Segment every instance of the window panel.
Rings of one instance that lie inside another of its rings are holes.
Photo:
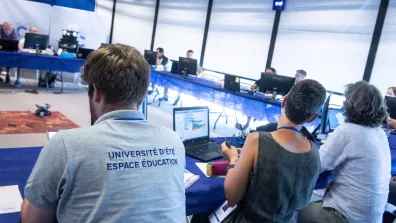
[[[396,86],[396,73],[395,75],[396,67],[396,43],[395,39],[396,33],[396,0],[390,0],[385,20],[377,53],[373,70],[370,81],[370,83],[374,84],[385,95],[387,88],[391,87]]]
[[[135,47],[143,53],[145,49],[150,49],[152,34],[156,3],[156,0],[123,0],[121,1],[117,1],[115,13],[115,17],[113,31],[113,43],[120,43],[129,45]]]
[[[275,13],[272,9],[272,1],[252,0],[224,0],[220,1],[214,1],[213,5],[204,63],[204,68],[242,76],[255,79],[259,79],[265,68],[271,36]]]
[[[161,0],[158,16],[155,44],[154,48],[161,47],[165,49],[165,54],[169,59],[178,60],[179,56],[186,57],[186,51],[190,49],[194,50],[194,56],[197,60],[200,58],[204,32],[208,4],[208,0],[196,0],[192,1],[188,0]]]
[[[320,82],[329,90],[343,92],[345,85],[355,81],[362,80],[366,62],[379,7],[380,0],[324,0],[320,1],[312,0],[295,0],[288,1],[285,9],[282,13],[275,48],[272,66],[276,68],[279,74],[289,76],[294,76],[296,70],[303,69],[307,72],[308,78],[314,79]]]

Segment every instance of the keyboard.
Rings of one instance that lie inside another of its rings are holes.
[[[194,146],[190,146],[185,149],[188,150],[194,154],[197,155],[203,154],[211,152],[221,151],[221,146],[217,144],[211,143],[207,143],[209,144],[205,144]]]

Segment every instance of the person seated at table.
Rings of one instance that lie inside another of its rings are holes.
[[[17,40],[18,37],[15,29],[10,21],[7,21],[2,24],[0,24],[0,39],[13,40]],[[6,67],[5,69],[6,73],[6,80],[5,82],[8,84],[10,83],[10,79],[9,75],[10,67]],[[0,77],[0,82],[3,82],[4,80]]]
[[[270,67],[266,69],[266,73],[268,73],[276,75],[277,73],[276,69],[271,67]],[[257,80],[252,86],[251,84],[251,90],[253,90],[257,89],[260,85],[260,83],[261,79]]]
[[[395,97],[396,95],[396,87],[389,87],[386,93],[387,96],[391,96]],[[391,118],[388,118],[387,121],[388,124],[391,129],[396,129],[396,120]]]
[[[196,73],[197,78],[203,77],[204,71],[198,63],[197,64],[197,75]],[[194,51],[190,49],[186,53],[186,58],[194,59]],[[164,87],[164,94],[163,98],[169,99],[168,98],[168,87]],[[178,103],[180,99],[180,94],[178,94],[177,98],[173,104],[173,106],[176,106]]]
[[[21,38],[23,39],[19,40],[18,48],[20,52],[26,52],[30,50],[28,49],[24,49],[25,38]],[[17,76],[15,82],[14,81],[14,86],[19,87],[21,87],[20,78],[21,69],[19,67],[17,70]],[[32,26],[31,26],[28,31],[28,33],[38,34],[38,29],[36,27]]]
[[[254,118],[248,115],[247,120],[245,125],[238,123],[235,124],[235,128],[240,129],[238,130],[244,131],[248,129],[250,125],[251,121]],[[255,82],[255,83],[251,85],[250,89],[252,90],[256,90],[259,87],[261,79],[260,79]],[[270,67],[266,69],[266,73],[268,73],[276,75],[277,73],[276,69],[271,67]]]
[[[326,141],[319,151],[321,163],[321,172],[331,170],[334,178],[325,195],[323,201],[312,203],[299,214],[298,222],[320,223],[333,222],[382,222],[382,218],[387,202],[389,187],[389,183],[391,176],[391,161],[389,144],[385,131],[380,127],[386,115],[386,107],[382,95],[376,87],[363,81],[360,81],[353,84],[349,84],[345,92],[346,99],[343,106],[345,119],[345,124],[337,127],[333,133],[329,135]]]
[[[304,80],[296,84],[282,102],[282,109],[277,131],[272,133],[260,132],[253,133],[248,136],[243,149],[229,148],[223,142],[222,149],[224,157],[230,161],[224,185],[226,197],[229,206],[239,205],[237,209],[225,222],[294,222],[297,218],[298,212],[308,205],[320,171],[320,163],[318,150],[316,145],[301,134],[299,129],[303,124],[311,122],[316,119],[326,97],[326,90],[320,83],[314,80]]]
[[[85,62],[82,79],[88,86],[89,105],[91,116],[91,127],[61,131],[55,134],[42,150],[25,187],[25,198],[21,210],[22,222],[54,222],[56,217],[58,222],[179,222],[186,218],[184,182],[185,149],[179,136],[171,130],[154,124],[148,124],[139,108],[148,90],[150,75],[150,67],[141,53],[134,47],[118,44],[104,46],[90,54]]]
[[[164,49],[160,47],[156,49],[157,55],[157,60],[156,65],[159,66],[164,66],[164,67],[168,65],[169,60],[164,54]],[[148,93],[150,96],[154,91],[156,87],[156,85],[154,84],[152,84],[152,91],[151,89]]]
[[[396,87],[389,87],[387,90],[386,95],[391,96],[396,96]]]
[[[18,47],[19,51],[23,52],[27,50],[27,49],[24,48],[25,41],[25,37],[19,40],[19,42]],[[38,34],[38,28],[37,28],[33,26],[29,27],[29,28],[27,33],[36,34]]]

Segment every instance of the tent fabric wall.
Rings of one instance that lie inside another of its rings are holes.
[[[23,0],[0,0],[2,1],[0,9],[0,23],[3,23],[5,21],[11,21],[18,33],[18,39],[24,38],[24,35],[30,26],[34,26],[38,28],[40,34],[48,35],[50,31],[51,9],[51,5],[41,3]]]
[[[65,7],[72,8],[89,11],[94,11],[95,9],[95,0],[29,0],[27,1],[32,1],[42,3],[53,5],[61,6]]]

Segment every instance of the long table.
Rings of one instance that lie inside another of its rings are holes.
[[[199,180],[188,188],[186,191],[186,210],[188,215],[203,213],[212,211],[225,201],[224,188],[223,189],[224,178],[209,178],[204,175],[195,164],[198,160],[186,156],[186,169],[195,174],[200,176]],[[32,147],[29,148],[0,149],[0,186],[18,185],[21,193],[23,196],[26,182],[38,157],[42,147]],[[396,135],[392,135],[389,140],[390,148],[391,146],[392,170],[392,175],[396,175]],[[15,223],[20,221],[20,214],[18,213],[0,215],[0,222]],[[324,172],[319,178],[316,185],[316,189],[325,188],[331,176],[330,172]],[[211,140],[219,144],[222,139],[213,139]]]
[[[255,95],[239,92],[234,92],[224,89],[220,84],[201,78],[197,78],[189,76],[185,77],[180,75],[167,72],[162,72],[151,70],[151,81],[155,84],[170,88],[179,92],[191,95],[199,99],[203,99],[233,110],[254,118],[261,120],[266,120],[273,123],[278,121],[280,115],[281,105],[279,101],[265,99],[261,94]],[[63,77],[62,72],[78,73],[84,64],[84,60],[75,58],[65,58],[54,56],[32,54],[0,51],[0,67],[6,67],[30,69],[40,70],[61,71],[62,93],[63,87]],[[317,126],[320,122],[319,118],[312,123],[308,124],[310,126]]]
[[[84,60],[76,58],[64,58],[56,56],[43,55],[39,55],[27,53],[10,52],[0,51],[0,67],[24,68],[25,69],[47,70],[54,71],[61,71],[65,72],[76,73],[80,72],[81,68],[84,64]]]
[[[81,68],[84,64],[84,60],[76,58],[64,58],[55,56],[45,55],[39,55],[27,53],[19,52],[10,52],[0,51],[0,67],[20,68],[27,69],[57,71],[61,72],[61,92],[63,92],[63,72],[78,73],[80,72]]]
[[[151,82],[155,84],[169,88],[179,92],[194,96],[195,98],[205,100],[209,102],[229,108],[246,115],[261,120],[265,120],[271,123],[277,123],[281,112],[281,102],[279,101],[266,99],[262,94],[258,94],[254,95],[241,92],[235,92],[225,89],[219,84],[202,78],[198,78],[191,76],[184,76],[167,72],[151,70]],[[321,118],[317,118],[314,122],[305,125],[307,127],[317,127],[321,122]]]

